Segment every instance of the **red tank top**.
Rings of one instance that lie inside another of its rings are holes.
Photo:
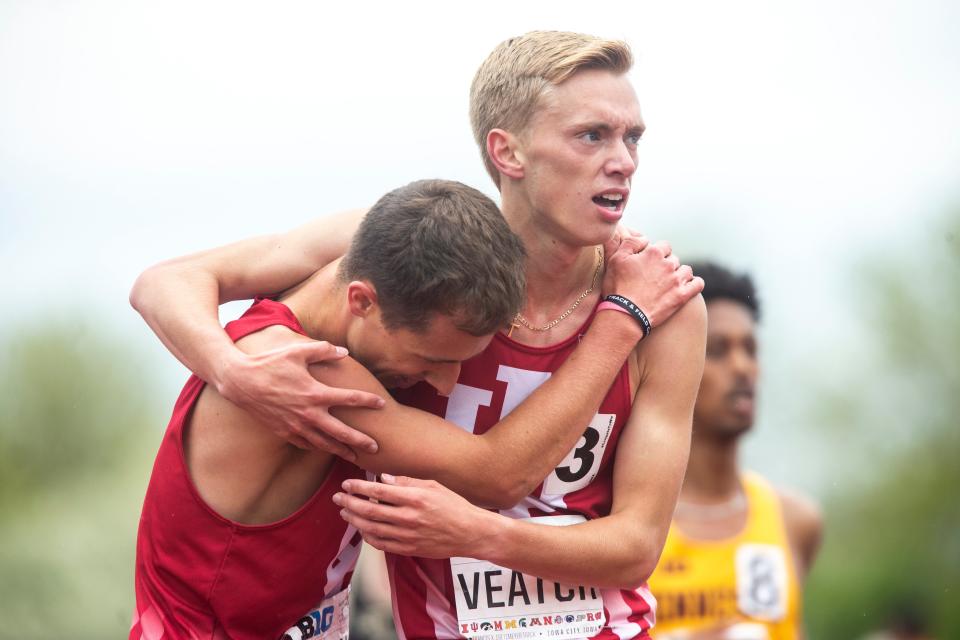
[[[393,591],[395,620],[400,640],[476,637],[494,639],[505,638],[568,637],[574,627],[569,624],[558,634],[564,622],[589,623],[602,611],[603,619],[594,628],[603,627],[587,636],[605,639],[644,637],[653,623],[655,602],[648,590],[579,589],[579,595],[594,593],[580,611],[554,609],[541,597],[554,591],[561,600],[578,591],[549,582],[503,572],[503,583],[488,582],[487,572],[495,571],[494,582],[501,577],[495,565],[476,563],[479,568],[472,574],[465,559],[435,560],[390,555],[387,562]],[[458,383],[449,397],[439,396],[431,386],[422,383],[397,394],[402,402],[434,413],[476,434],[485,432],[516,407],[571,355],[593,317],[576,334],[563,342],[549,347],[529,347],[498,333],[484,352],[463,364]],[[628,368],[624,365],[578,444],[532,494],[502,515],[517,518],[554,516],[558,522],[607,516],[612,506],[613,464],[617,443],[631,410],[632,400]]]
[[[183,453],[183,427],[205,383],[193,375],[181,393],[157,455],[143,507],[138,534],[135,582],[136,606],[129,639],[189,638],[276,639],[291,629],[291,637],[311,637],[313,630],[336,622],[317,605],[347,588],[361,544],[360,535],[339,517],[339,508],[330,501],[344,479],[364,476],[362,470],[338,458],[321,486],[305,505],[283,520],[267,525],[242,525],[221,517],[202,500],[190,478]],[[241,318],[225,326],[233,341],[272,325],[281,325],[304,335],[302,327],[287,306],[270,300],[258,300]]]

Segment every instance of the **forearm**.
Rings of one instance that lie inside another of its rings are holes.
[[[219,388],[223,370],[230,359],[242,355],[220,325],[218,317],[219,290],[216,278],[206,271],[176,262],[167,262],[152,267],[139,276],[130,293],[130,303],[141,315],[160,340],[177,359],[202,379]]]
[[[377,548],[391,553],[432,558],[468,557],[486,561],[530,575],[566,584],[610,588],[634,588],[643,583],[655,567],[663,542],[657,517],[650,517],[649,503],[657,501],[633,497],[629,506],[614,509],[611,515],[567,526],[555,526],[558,521],[548,516],[552,525],[516,520],[472,505],[461,496],[434,481],[384,475],[381,482],[353,479],[343,483],[344,493],[335,494],[333,501],[342,507],[341,516],[361,531],[365,540]]]
[[[469,457],[471,470],[466,476],[469,481],[486,485],[511,506],[534,490],[576,444],[594,415],[642,334],[635,322],[624,314],[601,311],[575,351],[554,374],[523,402],[482,436],[486,444]],[[459,484],[463,469],[446,467],[435,478],[451,487]]]
[[[221,387],[230,365],[242,356],[219,325],[218,306],[224,302],[278,293],[297,285],[321,267],[343,254],[365,210],[354,210],[310,222],[287,233],[260,236],[163,262],[148,269],[138,278],[131,291],[130,301],[167,348],[186,366],[204,380]]]
[[[376,413],[343,407],[334,411],[342,420],[374,438],[381,446],[376,454],[360,455],[358,464],[368,470],[436,480],[478,505],[508,509],[536,488],[574,446],[583,433],[641,334],[634,321],[625,315],[606,312],[600,314],[578,348],[556,373],[520,405],[483,435],[475,435],[431,414],[389,401],[384,410]],[[377,392],[381,387],[358,363],[345,361],[314,368],[314,375],[327,385],[337,380],[354,388]]]
[[[566,584],[577,584],[605,588],[636,588],[646,580],[656,566],[661,548],[656,542],[656,534],[625,512],[570,526],[553,526],[512,519],[486,511],[487,524],[482,530],[489,532],[476,557],[528,574]]]

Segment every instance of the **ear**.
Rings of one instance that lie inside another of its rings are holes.
[[[347,287],[347,299],[350,312],[355,316],[365,318],[369,316],[376,308],[378,304],[378,300],[376,291],[370,283],[365,281],[351,281]]]
[[[513,179],[521,179],[524,175],[524,166],[525,162],[518,138],[513,134],[502,129],[491,129],[487,135],[486,144],[488,156],[501,174]]]

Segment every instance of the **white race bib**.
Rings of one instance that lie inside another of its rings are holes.
[[[742,544],[736,549],[736,567],[737,595],[738,608],[745,615],[764,621],[777,621],[783,619],[786,614],[787,602],[787,576],[786,561],[783,549],[779,546],[764,544]]]
[[[546,479],[543,484],[543,495],[561,496],[580,489],[590,484],[597,476],[616,418],[615,414],[597,413],[593,418],[582,436],[575,446]]]
[[[601,630],[605,621],[600,589],[593,587],[569,586],[525,574],[484,561],[463,557],[450,559],[456,599],[459,632],[465,637],[483,640],[513,640],[539,638],[570,639],[591,637]],[[533,523],[562,526],[584,522],[585,518],[575,515],[532,517],[525,520]]]
[[[349,599],[350,591],[349,587],[324,600],[315,608],[308,612],[283,634],[280,640],[305,640],[309,639],[332,640],[348,640],[349,634]]]

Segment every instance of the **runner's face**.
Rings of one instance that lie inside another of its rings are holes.
[[[387,388],[406,388],[424,380],[443,395],[448,395],[453,389],[459,376],[461,362],[479,354],[489,343],[492,336],[477,337],[457,328],[454,318],[447,315],[435,314],[423,332],[416,332],[406,329],[387,330],[379,321],[379,317],[371,319],[377,325],[370,328],[359,350],[355,347],[350,350]]]
[[[623,214],[630,192],[631,180],[637,164],[637,146],[644,127],[636,95],[626,76],[600,70],[579,71],[562,84],[550,88],[543,97],[540,106],[519,138],[520,152],[524,167],[522,190],[538,222],[559,239],[575,246],[598,244],[609,238]]]
[[[746,306],[732,300],[718,299],[707,303],[708,327],[705,365],[694,413],[694,422],[698,430],[703,429],[717,434],[738,435],[752,426],[755,412],[755,390],[758,374],[757,350],[754,319]]]

